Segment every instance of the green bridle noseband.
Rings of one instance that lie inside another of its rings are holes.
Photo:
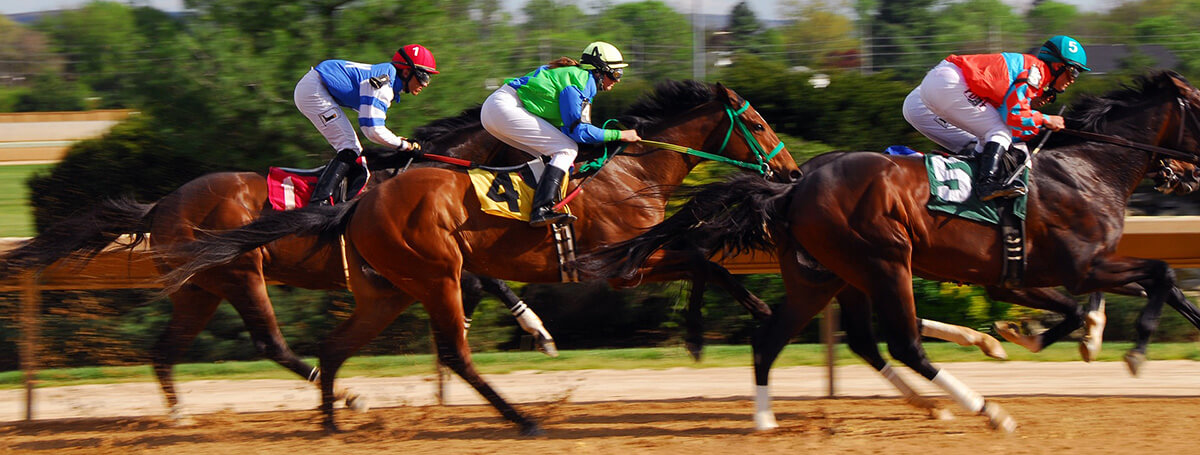
[[[715,154],[679,145],[644,139],[639,142],[660,148],[753,170],[762,175],[768,175],[769,167],[767,163],[785,147],[784,143],[780,141],[775,148],[768,152],[753,135],[739,116],[750,108],[750,102],[744,102],[741,107],[735,109],[729,106],[724,107],[731,123],[719,149]],[[736,160],[722,155],[728,144],[735,129],[740,129],[747,144],[755,153],[756,162]],[[597,169],[607,162],[610,157],[605,146],[605,155],[597,159],[583,164],[579,167],[581,173]],[[615,120],[610,119],[605,122],[604,127]],[[614,154],[619,153],[624,147],[624,143]]]
[[[767,163],[785,147],[784,143],[780,141],[775,148],[768,152],[764,148],[748,129],[739,116],[751,107],[749,102],[744,102],[741,107],[736,110],[729,106],[724,106],[731,123],[729,129],[726,133],[721,145],[715,154],[678,145],[649,140],[644,140],[640,142],[666,149],[756,171],[762,175],[766,175],[770,171]],[[735,128],[740,129],[747,144],[755,153],[756,162],[751,162],[732,159],[722,155],[727,146]]]

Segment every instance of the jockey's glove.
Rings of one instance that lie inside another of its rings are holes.
[[[401,139],[401,145],[397,149],[398,151],[405,152],[410,152],[419,153],[421,150],[421,146],[418,142],[407,139]]]

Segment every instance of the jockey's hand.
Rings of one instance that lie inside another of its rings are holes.
[[[620,132],[620,136],[619,140],[625,142],[637,142],[641,140],[641,139],[636,130],[631,129],[627,130],[623,130]]]
[[[1043,115],[1043,126],[1053,131],[1057,131],[1062,130],[1065,126],[1065,121],[1062,116],[1054,115]]]
[[[421,150],[421,145],[417,142],[406,139],[401,139],[401,145],[397,149],[398,151],[405,152],[415,152],[419,153]]]

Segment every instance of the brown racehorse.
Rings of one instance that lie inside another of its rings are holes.
[[[338,248],[313,249],[313,238],[291,238],[245,254],[225,265],[196,274],[187,284],[169,296],[173,304],[171,319],[152,350],[152,362],[172,417],[182,424],[191,421],[179,405],[172,376],[173,366],[207,324],[222,300],[228,300],[241,316],[258,352],[311,382],[319,381],[319,371],[292,352],[280,331],[267,292],[267,280],[310,289],[345,289],[345,273]],[[85,262],[122,235],[134,236],[125,246],[131,249],[150,239],[153,248],[166,248],[194,240],[200,232],[237,228],[272,210],[268,201],[266,177],[256,172],[218,172],[192,180],[156,202],[147,204],[121,198],[101,201],[94,209],[57,223],[23,245],[4,254],[2,274],[9,275],[25,269],[38,269],[65,258]],[[526,155],[492,138],[478,126],[478,108],[418,128],[413,135],[431,153],[440,153],[494,165],[516,164],[528,160]],[[370,151],[364,152],[376,181],[388,178],[391,171],[409,164],[410,154]],[[466,274],[463,282],[469,288],[483,288],[497,294],[509,307],[520,302],[502,281]],[[340,389],[338,395],[346,398],[349,406],[365,406],[365,400]],[[171,269],[171,264],[159,260],[158,267],[163,271]],[[413,167],[446,166],[434,163],[417,163]]]
[[[330,208],[314,207],[267,215],[243,228],[204,238],[182,252],[191,260],[166,276],[168,286],[176,286],[192,274],[268,243],[298,233],[320,234],[324,242],[336,242],[337,236],[344,236],[356,306],[354,312],[320,347],[324,425],[334,430],[333,379],[342,362],[376,335],[414,301],[421,301],[431,319],[441,361],[461,376],[509,420],[519,425],[523,434],[540,434],[540,426],[502,399],[474,369],[463,333],[463,317],[459,281],[462,269],[522,282],[555,282],[560,280],[557,255],[549,229],[530,228],[526,222],[483,214],[465,171],[420,168],[395,177],[353,202]],[[798,168],[767,123],[747,102],[727,87],[691,81],[660,83],[652,94],[641,98],[619,120],[639,130],[642,137],[700,150],[741,163],[766,176],[785,181],[799,176]],[[630,238],[663,218],[669,194],[662,189],[677,186],[702,159],[655,146],[631,145],[595,173],[582,196],[570,202],[569,209],[580,218],[574,224],[580,251]],[[675,280],[695,256],[685,255],[672,258],[660,256],[646,266],[648,277]]]
[[[660,248],[690,245],[706,251],[775,249],[787,291],[787,300],[757,332],[753,346],[757,391],[755,421],[758,429],[776,428],[767,390],[770,368],[780,351],[832,298],[850,288],[863,294],[874,308],[885,331],[891,355],[947,391],[964,409],[987,415],[992,426],[1012,431],[1016,423],[1007,413],[930,363],[921,347],[911,285],[912,276],[1002,287],[999,233],[995,227],[925,209],[931,193],[923,159],[859,152],[839,154],[790,185],[740,178],[703,187],[676,215],[641,235],[591,259],[586,271],[628,274]],[[1200,328],[1200,313],[1177,288],[1173,271],[1162,261],[1119,256],[1114,252],[1121,235],[1126,204],[1135,187],[1157,163],[1151,152],[1060,135],[1035,157],[1026,218],[1028,256],[1023,285],[1029,288],[1063,287],[1075,294],[1140,285],[1149,297],[1138,331],[1152,331],[1165,301],[1192,323]],[[1192,111],[1200,102],[1200,92],[1178,74],[1166,72],[1139,78],[1136,84],[1100,97],[1082,99],[1073,106],[1069,128],[1170,148],[1171,158],[1199,163],[1200,125]]]

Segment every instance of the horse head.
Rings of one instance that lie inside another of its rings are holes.
[[[744,139],[739,143],[730,145],[726,153],[732,158],[760,164],[765,177],[771,180],[784,183],[799,179],[801,175],[799,167],[781,140],[767,122],[747,101],[734,91],[718,82],[715,89],[730,118],[730,133],[736,132]],[[729,133],[726,132],[725,141],[729,141]]]
[[[1200,113],[1196,112],[1200,105],[1200,91],[1180,75],[1169,71],[1165,76],[1169,78],[1172,84],[1178,91],[1176,102],[1177,107],[1159,132],[1159,139],[1163,146],[1188,153],[1195,157],[1200,143]],[[1191,161],[1164,157],[1158,160],[1157,167],[1152,173],[1155,189],[1165,194],[1188,194],[1200,188],[1200,170],[1195,159]]]

